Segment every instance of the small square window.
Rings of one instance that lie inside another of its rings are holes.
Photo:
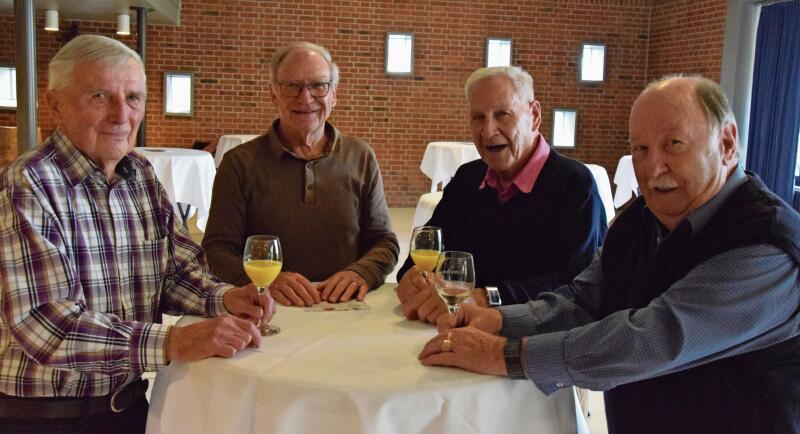
[[[14,66],[0,66],[0,109],[16,109],[17,105],[16,84],[16,71]]]
[[[193,73],[185,72],[165,72],[165,78],[164,89],[165,93],[164,98],[164,111],[166,115],[179,116],[193,116]]]
[[[555,109],[553,119],[553,146],[564,148],[575,148],[576,144],[576,136],[577,114],[576,110],[564,109]]]
[[[604,79],[604,66],[605,44],[593,43],[582,43],[581,61],[580,80],[584,82],[602,82]]]
[[[503,66],[510,66],[512,58],[512,39],[494,38],[487,38],[486,43],[486,67]]]
[[[385,73],[392,75],[413,75],[413,70],[414,48],[413,34],[409,33],[389,32],[386,39],[386,56]]]

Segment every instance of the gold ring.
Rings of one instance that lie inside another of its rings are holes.
[[[449,339],[445,339],[442,341],[441,348],[441,352],[450,352],[451,350],[452,345],[452,341]]]
[[[420,273],[423,278],[423,279],[427,279],[428,275],[428,272],[424,270],[423,269]]]

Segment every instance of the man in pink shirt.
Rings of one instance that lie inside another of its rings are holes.
[[[481,159],[461,166],[445,190],[441,201],[427,225],[442,227],[445,249],[471,252],[475,258],[476,288],[472,296],[480,306],[526,303],[540,292],[552,289],[568,282],[589,264],[597,247],[602,244],[607,229],[604,208],[591,173],[583,164],[565,157],[552,150],[540,132],[541,106],[534,98],[532,77],[519,67],[494,67],[475,70],[465,83],[465,94],[469,107],[470,128]],[[399,272],[398,297],[408,318],[435,323],[438,316],[447,311],[444,303],[437,294],[430,277],[426,279],[408,258]]]

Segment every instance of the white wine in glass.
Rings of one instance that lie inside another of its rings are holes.
[[[279,273],[282,267],[282,252],[280,242],[278,237],[269,235],[255,235],[247,238],[243,256],[245,272],[258,289],[259,294],[263,294]],[[279,327],[270,325],[263,322],[259,324],[259,330],[262,336],[269,336],[277,334],[281,331]]]
[[[410,245],[410,256],[425,277],[427,277],[427,273],[433,272],[439,259],[440,254],[443,248],[442,239],[442,228],[433,226],[418,226],[413,229]]]
[[[447,306],[450,313],[456,313],[461,303],[471,296],[472,291],[475,286],[475,273],[473,256],[469,253],[456,251],[446,251],[440,254],[440,259],[436,267],[435,282],[436,288],[439,295],[444,301]]]

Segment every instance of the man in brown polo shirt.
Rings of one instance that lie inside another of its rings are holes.
[[[396,263],[399,251],[397,239],[391,228],[378,163],[370,146],[362,140],[340,134],[327,120],[336,102],[338,68],[325,48],[303,42],[284,47],[274,55],[270,67],[271,76],[270,97],[280,113],[267,133],[227,153],[216,175],[209,221],[203,242],[212,271],[225,281],[248,283],[242,260],[243,248],[248,235],[269,234],[280,237],[284,255],[283,270],[269,288],[276,301],[286,305],[307,306],[321,301],[340,302],[356,298],[363,301],[367,291],[380,285]]]

